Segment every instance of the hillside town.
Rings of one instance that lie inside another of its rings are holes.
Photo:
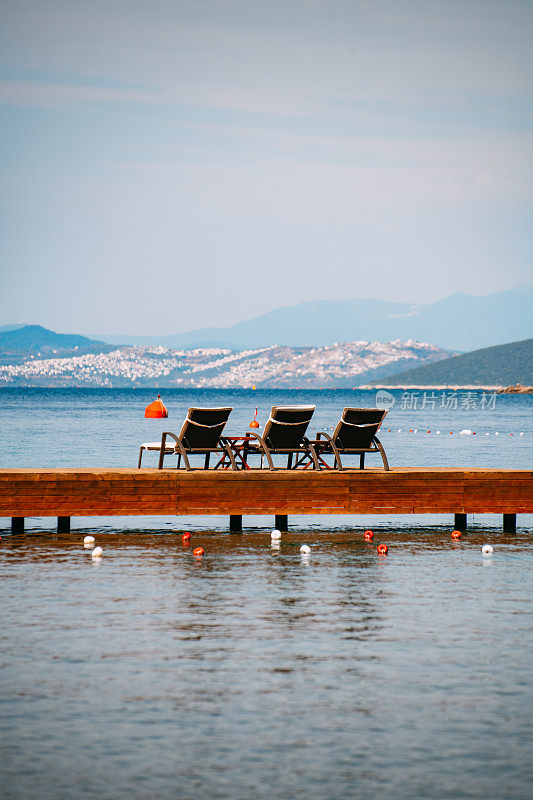
[[[318,347],[302,347],[274,346],[237,351],[220,348],[199,348],[188,350],[176,350],[158,346],[123,346],[108,352],[47,358],[31,355],[17,362],[0,366],[0,386],[115,387],[183,387],[214,388],[279,387],[296,388],[357,386],[369,380],[442,359],[450,355],[448,351],[429,344],[409,340],[404,342],[397,340],[389,343],[361,341]]]

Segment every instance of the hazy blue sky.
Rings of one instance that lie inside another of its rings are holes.
[[[229,324],[279,306],[323,298],[369,297],[426,303],[460,290],[482,295],[531,281],[533,2],[529,0],[326,0],[175,0],[3,0],[0,4],[2,219],[0,324],[23,321],[84,333],[169,333],[212,324]]]

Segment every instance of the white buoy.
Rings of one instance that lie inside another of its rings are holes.
[[[95,541],[95,537],[91,535],[88,535],[84,537],[83,543],[86,544],[93,544]]]
[[[271,539],[273,540],[277,540],[281,539],[281,533],[279,530],[275,529],[271,531]]]
[[[482,554],[485,556],[491,555],[493,552],[493,547],[489,544],[485,544],[482,548]]]
[[[497,436],[500,434],[497,432],[496,431],[494,435]]]
[[[98,546],[92,550],[92,554],[91,554],[93,558],[98,558],[102,556],[103,551],[102,547]]]
[[[460,431],[460,435],[472,435],[472,431],[469,429],[464,429]]]
[[[304,544],[300,547],[300,553],[304,554],[308,554],[311,552],[311,548],[308,545]]]
[[[438,435],[440,435],[441,431],[440,433],[440,430],[437,430],[436,433]]]

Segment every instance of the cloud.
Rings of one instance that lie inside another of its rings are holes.
[[[6,105],[39,108],[80,108],[88,105],[118,103],[157,103],[157,95],[152,91],[115,88],[105,86],[72,84],[56,82],[36,81],[12,81],[2,80],[0,84],[0,103]]]
[[[436,96],[448,108],[457,97],[517,95],[531,92],[530,70],[532,58],[528,32],[533,21],[533,5],[515,0],[504,3],[488,0],[482,4],[453,0],[444,3],[427,0],[367,2],[317,2],[306,0],[290,3],[268,0],[264,4],[245,2],[154,2],[148,5],[133,2],[70,2],[67,6],[58,0],[29,0],[23,3],[8,3],[4,15],[4,63],[18,69],[49,72],[92,79],[95,87],[107,81],[147,85],[165,103],[271,115],[308,117],[318,113],[331,113],[333,105],[373,100],[434,104]],[[87,91],[84,99],[92,101],[94,94]],[[29,97],[28,89],[19,87]]]

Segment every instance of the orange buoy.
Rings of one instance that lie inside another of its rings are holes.
[[[256,406],[254,418],[250,424],[249,427],[252,428],[259,428],[259,424],[257,420],[257,417],[258,409]]]
[[[364,540],[366,541],[370,541],[373,539],[374,535],[372,531],[370,530],[366,530],[364,533]]]
[[[181,536],[182,543],[187,544],[189,543],[191,538],[191,534],[187,532]]]
[[[168,414],[167,410],[161,399],[161,395],[158,395],[158,399],[154,401],[145,408],[145,418],[167,418]]]
[[[193,551],[193,555],[198,556],[203,556],[205,551],[204,552],[204,548],[200,547],[196,547]]]
[[[454,539],[460,539],[462,534],[461,533],[460,531],[456,530],[454,530],[451,534],[451,538]]]
[[[388,550],[388,548],[386,544],[381,543],[377,546],[377,550],[378,554],[382,555],[387,554]]]

